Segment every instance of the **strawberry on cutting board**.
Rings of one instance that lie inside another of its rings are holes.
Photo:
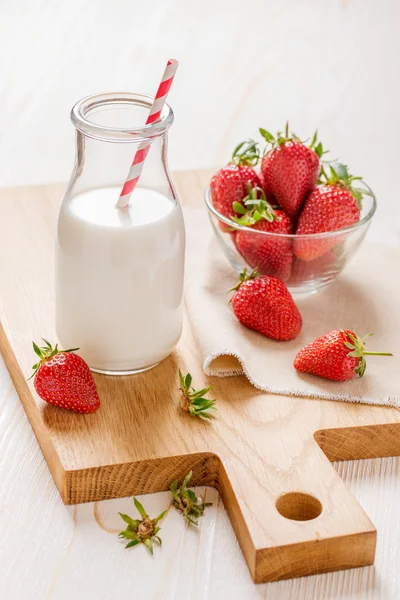
[[[77,348],[66,350],[59,350],[57,345],[53,348],[49,342],[43,339],[45,346],[40,347],[33,342],[33,349],[40,360],[33,367],[34,387],[39,396],[45,401],[55,406],[81,413],[93,413],[100,407],[100,402],[92,374],[86,362],[74,352]]]
[[[243,204],[243,199],[247,194],[247,185],[249,184],[251,188],[262,185],[256,172],[253,167],[258,163],[259,157],[259,151],[256,143],[252,140],[238,144],[233,153],[231,163],[221,169],[214,174],[211,180],[210,185],[211,196],[214,207],[224,216],[228,218],[237,215],[232,207],[235,202]],[[225,225],[221,222],[221,226]]]
[[[248,190],[248,194],[244,201],[244,206],[236,204],[232,207],[242,216],[232,218],[236,223],[250,229],[248,230],[241,229],[236,232],[234,240],[237,249],[248,265],[259,273],[273,276],[285,281],[290,277],[293,257],[291,239],[283,236],[273,236],[263,235],[259,232],[278,234],[292,234],[292,225],[288,216],[280,209],[273,209],[267,201],[263,190],[257,187]]]
[[[231,303],[234,314],[242,324],[249,328],[257,331],[270,338],[283,341],[294,339],[300,333],[302,325],[302,319],[294,300],[283,282],[276,278],[264,275],[258,276],[257,271],[247,275],[245,270],[241,273],[239,283],[231,291],[235,292],[232,298]]]
[[[346,330],[342,329],[329,332],[318,338],[299,352],[294,361],[294,367],[301,372],[311,374],[331,380],[338,381],[346,381],[351,379],[356,375],[363,376],[366,368],[365,356],[369,355],[384,356],[392,356],[392,353],[376,352],[367,352],[365,349],[365,342],[370,333],[360,339],[353,330]]]
[[[321,143],[317,143],[317,134],[314,135],[311,145],[307,146],[293,134],[289,135],[289,128],[287,123],[284,134],[278,133],[276,138],[269,132],[261,127],[259,131],[271,148],[262,160],[261,167],[264,189],[268,200],[272,203],[274,198],[292,220],[297,217],[307,196],[315,186],[320,172],[320,158],[324,152]]]

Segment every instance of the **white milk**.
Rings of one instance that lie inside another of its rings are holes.
[[[115,205],[120,190],[116,188],[105,188],[87,191],[63,202],[59,216],[56,261],[56,328],[61,348],[80,347],[79,353],[93,369],[103,371],[136,371],[152,367],[170,354],[180,337],[182,325],[182,304],[185,234],[180,206],[155,190],[137,187],[132,196],[131,206],[125,209],[117,209]]]

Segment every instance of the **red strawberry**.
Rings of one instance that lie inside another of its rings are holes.
[[[257,331],[268,337],[278,340],[289,340],[294,338],[300,333],[302,325],[302,318],[292,297],[284,284],[277,278],[263,275],[259,276],[255,271],[247,277],[245,269],[240,276],[240,282],[232,289],[236,291],[232,298],[232,306],[234,313],[240,322],[247,327]]]
[[[87,363],[80,357],[72,352],[78,348],[67,350],[59,350],[57,345],[53,348],[48,341],[43,340],[46,345],[40,348],[33,342],[33,349],[41,360],[33,366],[34,372],[34,386],[39,396],[48,403],[56,406],[81,413],[93,413],[100,407],[100,402],[93,377]]]
[[[312,283],[316,280],[322,283],[325,281],[330,281],[334,274],[336,274],[340,269],[342,265],[342,259],[332,250],[322,256],[310,261],[304,261],[294,256],[289,284],[303,284]]]
[[[392,353],[370,352],[365,351],[365,341],[369,334],[360,339],[357,336],[352,330],[334,330],[323,335],[301,350],[297,355],[294,361],[294,366],[298,371],[315,375],[328,379],[336,381],[346,381],[352,378],[357,374],[362,377],[366,368],[365,355],[392,356]]]
[[[310,147],[301,142],[293,133],[290,137],[287,123],[284,137],[280,132],[276,138],[264,129],[260,128],[260,132],[269,144],[272,144],[272,149],[264,156],[261,166],[264,182],[264,189],[268,199],[275,197],[278,203],[291,218],[295,219],[300,211],[305,199],[316,184],[320,169],[320,158],[323,152],[321,143],[316,145],[317,138],[315,134]]]
[[[258,188],[253,188],[244,200],[245,207],[234,205],[238,212],[243,214],[240,218],[232,218],[237,223],[255,231],[253,232],[242,229],[237,231],[234,242],[238,251],[250,267],[257,269],[258,273],[277,277],[283,281],[287,280],[290,276],[293,257],[291,246],[291,239],[283,236],[272,236],[264,235],[260,232],[279,234],[292,234],[292,226],[289,217],[281,210],[274,210],[266,201],[264,191]],[[261,199],[256,198],[261,192]]]
[[[261,186],[263,189],[268,202],[272,205],[278,204],[278,202],[271,190],[271,183],[268,174],[273,155],[272,152],[268,152],[263,158],[261,162],[261,169],[259,177],[261,182]],[[267,177],[264,177],[264,172],[267,173]]]
[[[351,186],[352,182],[359,179],[351,176],[344,165],[338,164],[330,167],[330,177],[323,173],[325,184],[315,189],[308,197],[298,220],[296,235],[306,235],[334,231],[347,227],[357,222],[360,217],[361,200],[364,192]],[[312,239],[300,238],[295,240],[294,247],[295,254],[303,260],[308,261],[316,259],[326,253],[340,241],[341,235],[337,236],[329,236],[325,239]]]
[[[268,171],[268,165],[271,158],[271,153],[268,153],[263,157],[262,162],[261,170],[259,174],[259,177],[262,189],[263,189],[266,196],[267,201],[273,206],[278,208],[278,202],[275,197],[270,188],[269,181],[264,178],[263,171],[263,165],[266,172]]]
[[[242,203],[247,193],[247,186],[249,183],[251,187],[260,186],[260,181],[258,176],[253,167],[258,162],[259,154],[256,143],[250,139],[248,142],[243,142],[236,147],[232,156],[232,162],[215,173],[212,178],[210,184],[211,197],[214,207],[223,215],[228,218],[236,214],[232,207],[234,202]],[[221,223],[222,227],[225,231],[228,227]]]

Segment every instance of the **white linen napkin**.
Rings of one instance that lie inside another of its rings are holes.
[[[244,374],[255,387],[270,393],[360,402],[370,404],[400,406],[400,385],[397,378],[400,372],[400,250],[364,243],[353,260],[335,282],[311,295],[294,297],[303,318],[303,330],[295,340],[280,342],[269,339],[261,334],[246,328],[236,319],[228,302],[230,297],[227,291],[237,282],[237,275],[224,256],[214,237],[206,212],[200,209],[188,209],[185,214],[188,243],[187,251],[185,296],[190,320],[200,349],[205,374],[223,377]],[[394,357],[367,357],[367,369],[363,378],[356,377],[348,382],[333,382],[315,376],[298,373],[293,366],[293,360],[300,349],[331,329],[353,328],[360,337],[370,332],[376,334],[369,339],[367,349],[392,352]]]

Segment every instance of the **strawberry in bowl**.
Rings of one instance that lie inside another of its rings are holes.
[[[296,233],[300,237],[294,241],[294,254],[303,261],[312,261],[321,257],[337,245],[342,235],[336,236],[328,236],[324,239],[306,238],[310,235],[342,230],[355,225],[360,219],[363,197],[371,192],[364,188],[354,187],[354,181],[359,182],[361,178],[351,176],[346,166],[339,163],[329,167],[330,172],[329,176],[323,169],[320,185],[313,190],[306,199],[303,209],[298,219]]]
[[[316,132],[309,147],[294,134],[289,134],[289,125],[287,122],[284,133],[278,132],[276,137],[261,127],[259,131],[267,143],[271,147],[264,156],[261,163],[261,172],[263,177],[264,189],[267,197],[275,199],[281,207],[291,219],[295,219],[298,215],[308,194],[312,191],[317,182],[320,171],[320,159],[323,153],[322,143],[317,143],[317,134]]]
[[[235,185],[235,193],[223,193],[228,187],[218,183],[225,180],[220,173],[226,173],[227,166],[213,177],[210,186],[206,191],[205,198],[210,220],[223,252],[235,270],[239,273],[245,268],[278,278],[286,283],[291,292],[310,293],[332,282],[348,263],[362,243],[376,209],[376,199],[369,187],[358,177],[353,177],[346,166],[335,162],[328,166],[321,161],[325,153],[315,133],[309,144],[302,142],[294,133],[290,134],[287,126],[284,132],[274,136],[264,129],[259,129],[268,146],[263,156],[259,156],[254,142],[239,146],[239,154],[243,153],[252,159],[251,168],[257,179],[248,175],[243,187]]]
[[[230,163],[216,172],[213,176],[210,183],[210,189],[213,204],[218,212],[229,219],[232,216],[237,216],[238,214],[233,208],[234,203],[242,204],[247,192],[247,185],[261,187],[261,182],[259,176],[254,169],[254,165],[258,163],[260,156],[257,145],[252,139],[246,142],[242,142],[234,149]],[[229,227],[224,226],[224,222],[219,224],[222,231],[229,231]]]
[[[286,237],[268,235],[261,239],[259,233],[261,232],[273,234],[291,234],[293,229],[291,220],[283,210],[273,208],[267,201],[263,190],[256,187],[251,189],[249,185],[247,196],[240,205],[233,205],[241,217],[233,217],[234,222],[247,228],[237,231],[234,239],[234,243],[239,253],[250,267],[256,269],[259,273],[274,276],[285,282],[289,279],[292,267],[293,255],[291,242]]]

